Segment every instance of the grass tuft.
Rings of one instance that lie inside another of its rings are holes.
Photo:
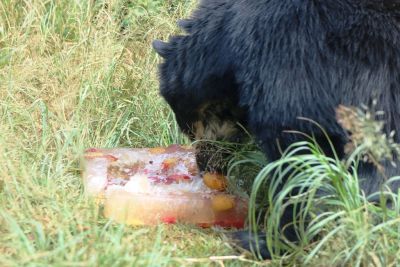
[[[193,6],[194,1],[138,1],[116,0],[109,1],[5,0],[0,2],[0,229],[0,266],[170,266],[189,265],[185,258],[204,258],[234,255],[234,250],[222,239],[220,234],[183,225],[135,228],[117,224],[104,219],[95,204],[83,194],[79,160],[83,149],[90,147],[136,147],[156,146],[187,142],[180,133],[171,112],[158,93],[157,66],[159,59],[151,48],[151,41],[156,38],[165,39],[173,32],[177,32],[175,21],[179,18],[187,16]],[[228,259],[223,261],[230,265],[241,265],[241,261]],[[217,261],[209,260],[205,265],[215,265]]]
[[[318,145],[311,140],[293,144],[285,152],[280,160],[267,164],[258,174],[254,182],[250,199],[250,224],[254,233],[261,227],[267,234],[266,240],[269,248],[274,254],[276,261],[291,265],[324,266],[396,266],[400,261],[398,254],[400,234],[399,230],[400,216],[399,198],[400,190],[381,195],[380,203],[375,204],[368,202],[369,196],[365,195],[359,187],[359,178],[355,171],[364,154],[362,149],[356,149],[346,162],[326,156]],[[296,243],[287,241],[278,228],[280,217],[289,204],[294,206],[293,223],[296,227],[300,241]],[[260,203],[268,207],[264,216],[257,216]],[[400,179],[400,177],[393,177],[386,181],[386,185]],[[390,209],[386,207],[388,197],[394,201]],[[279,256],[283,249],[288,251],[283,257]],[[296,196],[291,194],[297,192]]]

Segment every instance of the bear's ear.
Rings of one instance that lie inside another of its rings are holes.
[[[193,21],[189,19],[182,19],[177,21],[177,25],[182,29],[188,33],[191,33],[192,31],[193,25]]]
[[[152,44],[152,45],[155,50],[161,57],[166,58],[168,55],[170,51],[170,45],[168,43],[158,40],[154,40]]]

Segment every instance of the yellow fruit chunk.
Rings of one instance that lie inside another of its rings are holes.
[[[162,170],[165,170],[166,171],[174,167],[178,164],[178,158],[169,158],[165,159],[162,163]]]
[[[235,207],[235,202],[234,197],[229,195],[223,194],[218,194],[220,195],[215,195],[212,199],[212,207],[214,211],[226,211],[231,209]]]
[[[161,154],[166,152],[166,149],[162,147],[156,147],[154,148],[150,148],[149,151],[150,153],[155,154]]]
[[[206,186],[210,188],[211,189],[222,191],[226,189],[227,185],[227,180],[225,176],[221,174],[213,173],[205,173],[203,176],[203,180]]]

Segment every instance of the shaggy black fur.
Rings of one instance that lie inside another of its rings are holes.
[[[157,40],[153,44],[154,48],[165,60],[160,67],[160,92],[175,112],[180,128],[193,139],[207,138],[236,140],[240,133],[237,123],[244,125],[254,136],[269,159],[275,160],[280,157],[277,141],[283,150],[302,136],[286,133],[285,130],[295,130],[315,135],[329,154],[329,149],[321,132],[309,123],[299,120],[300,116],[315,120],[327,131],[339,155],[343,156],[343,148],[348,140],[345,132],[338,124],[335,118],[335,108],[340,104],[351,106],[370,105],[375,98],[378,102],[377,109],[385,111],[386,133],[396,130],[395,141],[400,142],[400,0],[203,0],[191,18],[178,23],[188,34],[171,37],[167,44]],[[364,164],[359,171],[365,182],[361,186],[366,194],[377,191],[383,181],[372,166]],[[387,164],[387,177],[396,174],[397,170]],[[249,239],[242,234],[241,239]],[[265,257],[269,251],[263,251]]]

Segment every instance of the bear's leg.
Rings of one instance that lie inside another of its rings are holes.
[[[267,248],[267,237],[265,232],[258,231],[256,234],[247,230],[243,230],[230,233],[228,236],[235,244],[242,248],[252,252],[258,257],[262,259],[271,259],[272,252]],[[288,206],[284,211],[280,219],[279,228],[281,231],[281,241],[283,242],[287,241],[294,242],[298,241],[298,236],[297,238],[296,232],[293,226],[293,206]],[[279,252],[283,253],[286,252],[282,250]]]
[[[360,185],[360,188],[367,197],[369,201],[375,203],[379,203],[381,196],[378,194],[373,194],[381,191],[386,192],[391,191],[396,195],[400,187],[400,180],[393,180],[388,183],[388,179],[395,177],[400,175],[400,161],[396,159],[393,161],[386,160],[380,163],[380,170],[374,165],[370,163],[366,162],[360,162],[358,168],[357,172]],[[392,199],[389,197],[386,199],[388,207],[391,207],[392,203]]]

